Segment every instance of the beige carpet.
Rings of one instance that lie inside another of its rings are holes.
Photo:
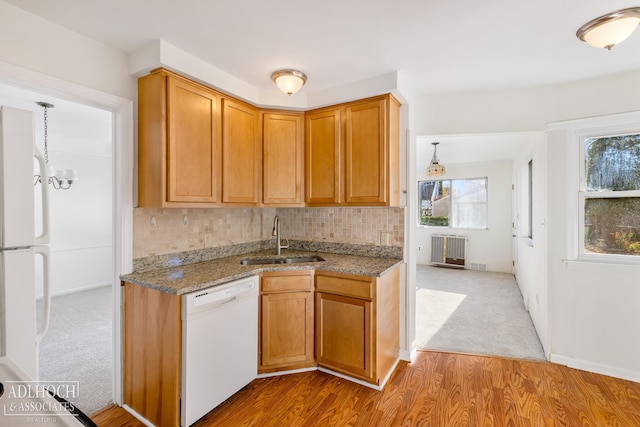
[[[67,399],[87,415],[112,403],[113,361],[113,337],[112,330],[113,302],[111,285],[52,298],[50,329],[42,339],[39,350],[40,379],[44,381],[79,381],[79,396]],[[37,312],[41,313],[41,301]]]
[[[513,275],[504,273],[485,272],[417,265],[416,325],[416,345],[421,349],[478,354],[535,360],[545,360],[544,353],[531,319],[524,306],[522,297]]]

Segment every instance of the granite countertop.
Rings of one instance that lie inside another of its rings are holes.
[[[296,250],[283,250],[281,256],[276,256],[272,249],[255,252],[173,267],[138,273],[133,273],[121,276],[121,280],[162,291],[167,293],[179,295],[222,284],[234,280],[268,271],[317,270],[375,277],[380,277],[401,263],[403,259],[391,258],[383,258],[320,252],[312,252]],[[239,261],[249,258],[274,258],[303,257],[317,255],[322,257],[325,261],[316,262],[289,264],[273,264],[241,265]]]

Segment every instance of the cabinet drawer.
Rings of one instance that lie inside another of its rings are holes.
[[[284,272],[264,273],[261,282],[261,292],[279,292],[302,291],[311,291],[313,288],[313,277],[311,272],[307,271],[296,271],[292,272]]]
[[[374,290],[375,280],[372,278],[361,276],[350,276],[346,275],[332,276],[321,274],[323,275],[316,275],[316,291],[342,295],[371,300],[374,295]]]

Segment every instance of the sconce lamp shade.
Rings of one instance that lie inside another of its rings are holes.
[[[299,71],[290,69],[280,70],[273,73],[271,77],[275,84],[280,90],[288,95],[291,95],[298,92],[302,87],[306,83],[307,77],[304,73]]]
[[[590,46],[598,48],[605,48],[609,50],[626,39],[633,33],[640,23],[640,7],[634,7],[620,10],[597,18],[585,24],[577,31],[576,36],[581,40],[587,42]]]

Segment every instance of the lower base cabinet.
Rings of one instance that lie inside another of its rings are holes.
[[[303,271],[277,272],[266,272],[262,274],[260,295],[259,362],[258,373],[264,373],[285,370],[289,370],[315,366],[314,349],[314,314],[313,279],[314,271]]]
[[[399,352],[399,267],[379,278],[316,271],[316,358],[319,366],[377,385],[381,384],[394,366],[398,358]]]
[[[126,282],[124,282],[124,359],[123,402],[156,426],[180,426],[181,347],[182,332],[181,313],[181,301],[180,296]]]

